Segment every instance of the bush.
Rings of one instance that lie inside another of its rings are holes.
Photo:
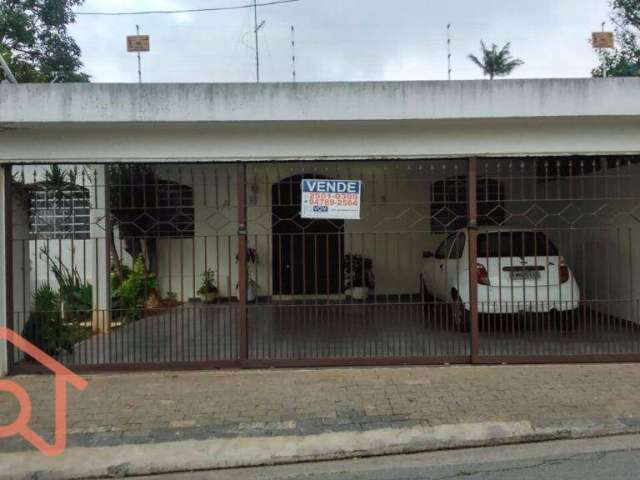
[[[61,313],[61,294],[47,285],[38,288],[34,294],[33,310],[22,332],[22,336],[46,353],[52,357],[65,351],[72,352],[75,344],[91,336],[91,328],[82,326],[73,322],[69,323],[64,320]]]
[[[57,264],[51,257],[47,249],[43,248],[41,251],[46,257],[52,273],[56,279],[60,288],[59,295],[62,303],[65,316],[65,320],[78,321],[86,320],[90,317],[92,309],[92,286],[82,280],[75,266],[70,269],[61,262],[59,258]]]
[[[145,301],[151,292],[157,290],[157,282],[154,274],[146,271],[145,261],[143,256],[139,256],[134,262],[132,269],[123,268],[123,276],[125,277],[123,281],[112,273],[112,309],[114,314],[118,315],[127,323],[139,320],[143,311]]]

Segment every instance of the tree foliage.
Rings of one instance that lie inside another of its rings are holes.
[[[471,54],[467,57],[475,64],[482,69],[484,75],[489,77],[492,81],[495,77],[506,76],[512,73],[515,68],[524,64],[523,60],[511,57],[511,44],[507,43],[501,49],[494,43],[489,49],[482,40],[481,43],[481,58]]]
[[[0,51],[19,82],[89,82],[89,76],[81,72],[80,49],[68,32],[68,25],[76,21],[72,9],[82,4],[85,0],[0,0]],[[4,79],[4,73],[0,72],[0,80]]]
[[[611,0],[612,9],[611,20],[616,26],[616,49],[611,51],[604,51],[600,53],[600,65],[591,72],[594,77],[611,76],[640,76],[640,0]]]

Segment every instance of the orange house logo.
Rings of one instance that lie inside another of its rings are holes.
[[[28,427],[32,411],[32,404],[27,392],[21,386],[14,382],[6,380],[0,380],[0,391],[7,392],[15,397],[19,404],[20,408],[18,416],[14,422],[5,426],[0,424],[0,438],[4,438],[19,435],[34,446],[44,455],[53,457],[62,454],[66,447],[67,421],[67,388],[68,384],[81,391],[86,388],[87,382],[16,333],[4,327],[0,327],[0,341],[5,340],[16,347],[48,369],[54,374],[55,392],[55,432],[54,443],[50,444]]]

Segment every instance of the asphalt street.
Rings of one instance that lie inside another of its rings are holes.
[[[392,456],[331,462],[307,463],[294,465],[175,474],[147,477],[147,480],[229,480],[233,479],[260,480],[453,480],[511,480],[557,479],[570,480],[625,480],[640,478],[640,434],[596,439],[572,440],[496,447]]]

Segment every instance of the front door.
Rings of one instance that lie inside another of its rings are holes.
[[[273,295],[325,295],[342,293],[342,258],[344,254],[344,222],[336,220],[318,220],[301,218],[301,183],[304,178],[322,178],[318,176],[297,175],[282,180],[272,186],[272,201]]]

